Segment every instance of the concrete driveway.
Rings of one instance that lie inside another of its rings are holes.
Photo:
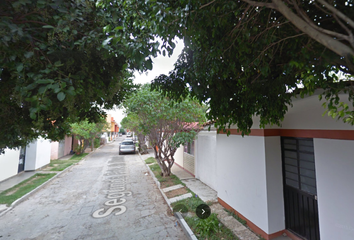
[[[176,223],[175,217],[168,213],[168,207],[150,176],[144,174],[147,172],[145,166],[138,155],[118,155],[118,140],[91,154],[82,162],[51,182],[42,189],[7,213],[0,218],[0,239],[86,239],[117,239],[121,240],[142,239],[187,239],[183,231]]]

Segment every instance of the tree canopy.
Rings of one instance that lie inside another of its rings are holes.
[[[187,97],[183,101],[177,102],[170,99],[157,90],[150,90],[150,85],[146,85],[130,97],[123,104],[127,112],[127,118],[121,123],[135,130],[138,135],[148,136],[150,142],[155,151],[156,159],[165,177],[170,174],[170,170],[174,162],[174,154],[179,146],[189,142],[193,141],[200,126],[205,120],[205,108],[201,105],[195,99]],[[191,127],[191,123],[194,123],[195,127]]]
[[[85,146],[85,140],[91,140],[91,149],[93,152],[94,144],[94,139],[100,137],[103,131],[107,128],[109,124],[107,123],[105,118],[101,117],[96,123],[91,123],[86,119],[82,121],[70,124],[71,129],[71,133],[77,136],[80,141],[80,143],[76,151],[80,154],[84,151],[87,146],[86,144]]]
[[[279,124],[291,103],[290,89],[294,92],[303,94],[311,93],[317,88],[325,89],[324,95],[328,101],[328,107],[334,111],[340,103],[337,95],[339,91],[347,91],[352,102],[354,96],[352,87],[348,87],[348,82],[341,81],[336,73],[341,72],[350,76],[354,74],[353,9],[353,1],[327,1],[323,0],[309,1],[285,1],[277,0],[261,1],[243,0],[239,1],[219,0],[197,1],[134,1],[101,1],[108,5],[117,6],[123,19],[133,19],[133,24],[129,21],[124,21],[110,28],[115,33],[114,40],[126,38],[127,30],[141,53],[149,54],[148,50],[153,46],[139,46],[138,41],[159,36],[163,41],[162,53],[171,51],[174,46],[172,39],[177,36],[184,39],[185,48],[174,69],[168,76],[161,76],[155,80],[154,85],[168,93],[172,97],[179,99],[190,94],[209,104],[208,118],[215,120],[221,129],[235,123],[243,133],[248,133],[253,123],[252,116],[256,115],[260,116],[262,126],[269,124]],[[347,109],[349,115],[354,113]]]
[[[69,123],[79,121],[87,118],[90,122],[95,122],[104,114],[103,107],[108,109],[119,103],[135,88],[132,83],[132,74],[127,68],[128,61],[125,53],[129,47],[118,44],[111,46],[106,42],[107,36],[103,31],[104,27],[110,24],[114,24],[116,20],[104,9],[96,7],[96,1],[72,0],[8,0],[0,2],[0,105],[0,149],[7,147],[11,148],[22,146],[40,135],[55,140],[63,138],[70,130]]]
[[[0,148],[21,146],[40,135],[56,140],[62,138],[69,130],[69,123],[85,119],[96,121],[103,113],[102,106],[109,108],[121,102],[134,87],[131,80],[131,69],[147,70],[152,68],[152,58],[160,52],[164,55],[171,54],[175,46],[173,38],[184,38],[185,48],[174,69],[168,76],[161,76],[155,80],[154,86],[167,92],[169,96],[180,100],[189,95],[197,97],[199,101],[207,103],[210,108],[207,115],[209,119],[216,120],[221,129],[235,123],[243,133],[248,133],[252,123],[252,115],[260,116],[262,126],[271,123],[279,124],[292,100],[288,90],[302,94],[311,93],[317,88],[323,88],[329,113],[354,123],[353,112],[349,106],[342,107],[337,94],[342,91],[348,92],[349,100],[353,102],[354,93],[352,82],[339,80],[337,72],[350,79],[354,73],[353,0],[338,1],[316,0],[312,1],[276,0],[201,0],[162,1],[158,0],[7,0],[0,2],[0,95],[0,132],[2,136]],[[161,49],[156,37],[160,37],[162,41]]]
[[[121,124],[125,129],[129,129],[130,131],[134,132],[138,139],[138,149],[141,154],[143,154],[147,153],[147,147],[145,143],[146,132],[144,132],[143,125],[142,125],[138,115],[136,113],[132,112],[130,112],[127,116],[122,119]]]

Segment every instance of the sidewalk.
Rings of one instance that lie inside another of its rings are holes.
[[[247,227],[242,224],[237,220],[234,217],[230,216],[218,202],[217,199],[217,192],[199,180],[195,178],[189,173],[182,168],[174,164],[171,169],[171,172],[175,175],[192,191],[201,199],[205,202],[212,202],[211,210],[218,215],[218,219],[237,236],[240,240],[259,240],[260,238]],[[145,160],[150,157],[154,157],[154,152],[149,150],[149,153],[141,156],[143,160]],[[284,236],[280,236],[272,240],[291,240],[291,238]]]
[[[238,221],[227,213],[223,208],[217,201],[217,192],[197,179],[195,178],[187,172],[180,167],[173,165],[176,167],[172,167],[172,173],[178,177],[181,181],[201,199],[205,202],[212,202],[211,208],[212,212],[216,213],[220,222],[224,224],[228,228],[240,239],[255,240],[260,239],[254,233],[244,226]],[[186,178],[187,174],[192,177]]]
[[[0,183],[0,192],[2,192],[14,186],[31,177],[37,173],[41,173],[42,172],[41,169],[37,169],[39,170],[31,171],[27,171],[29,172],[24,171],[3,181],[1,182]],[[66,160],[70,159],[73,155],[69,155],[71,154],[59,158],[59,160]]]
[[[205,202],[212,202],[214,203],[211,207],[212,212],[216,213],[218,215],[218,219],[228,228],[240,239],[247,240],[256,240],[261,239],[247,227],[246,227],[233,217],[228,214],[224,209],[217,201],[217,192],[209,187],[199,180],[195,178],[189,173],[177,165],[173,165],[171,172],[175,175],[191,190],[195,193]],[[280,236],[272,240],[291,240],[291,238],[284,236]]]

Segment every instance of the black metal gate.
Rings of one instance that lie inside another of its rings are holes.
[[[25,162],[26,148],[27,147],[21,147],[20,152],[19,162],[18,169],[18,173],[24,171]]]
[[[319,231],[318,211],[317,198],[316,180],[315,171],[315,165],[313,139],[303,138],[294,138],[282,137],[282,152],[283,166],[284,188],[285,220],[287,229],[295,233],[304,239],[313,240],[320,240]]]

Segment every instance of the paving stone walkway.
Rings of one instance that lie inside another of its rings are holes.
[[[175,175],[191,190],[195,193],[205,202],[210,202],[214,203],[211,206],[212,213],[216,213],[218,215],[218,219],[228,228],[241,240],[259,240],[260,238],[248,228],[242,224],[232,216],[230,216],[218,202],[217,199],[217,192],[199,180],[195,178],[189,173],[184,170],[180,167],[174,164],[171,170],[171,172]],[[163,193],[183,186],[175,185],[170,187],[161,189]],[[143,160],[145,160],[150,157],[155,157],[152,151],[148,152],[150,153],[141,156]],[[273,240],[292,240],[286,236],[279,236]],[[171,201],[166,196],[164,200]]]
[[[259,237],[242,224],[232,216],[229,215],[220,204],[212,204],[211,207],[212,212],[217,214],[219,220],[228,228],[241,240],[259,240]]]

